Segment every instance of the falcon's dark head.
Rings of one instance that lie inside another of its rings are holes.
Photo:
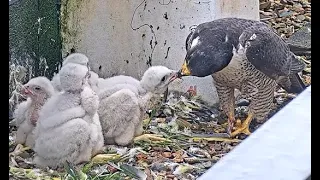
[[[179,77],[184,76],[191,76],[204,77],[212,74],[221,70],[228,65],[232,57],[232,45],[225,40],[225,33],[214,35],[211,34],[207,31],[202,31],[199,33],[194,33],[190,38],[188,45],[186,57],[181,69],[179,72]]]

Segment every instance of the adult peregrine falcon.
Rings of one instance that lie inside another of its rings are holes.
[[[187,52],[184,63],[179,73],[180,76],[192,76],[203,77],[212,75],[218,94],[221,108],[228,115],[228,131],[232,137],[242,133],[250,135],[249,127],[250,123],[254,117],[259,123],[266,118],[271,108],[273,101],[274,92],[277,84],[290,93],[298,93],[302,92],[305,86],[297,72],[304,70],[305,64],[301,61],[290,50],[287,44],[270,28],[264,23],[258,21],[236,18],[225,18],[203,23],[197,26],[194,31],[189,34],[186,40],[186,48]],[[251,100],[249,107],[248,117],[241,125],[237,126],[235,131],[231,133],[235,121],[234,108],[234,90],[235,88],[240,90],[245,97]]]

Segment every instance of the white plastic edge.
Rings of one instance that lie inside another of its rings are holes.
[[[305,180],[311,173],[311,86],[310,86],[300,94],[246,139],[220,160],[204,174],[198,180]]]

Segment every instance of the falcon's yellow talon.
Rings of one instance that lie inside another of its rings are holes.
[[[244,122],[238,126],[238,125],[235,126],[237,126],[235,131],[231,133],[231,137],[235,137],[235,136],[240,134],[242,133],[248,135],[252,134],[251,133],[249,129],[249,126],[253,118],[253,114],[251,113],[249,113],[248,116]],[[237,124],[239,122],[235,123]]]
[[[241,125],[241,120],[239,118],[237,121],[236,119],[235,126],[236,128],[241,127],[242,123]]]

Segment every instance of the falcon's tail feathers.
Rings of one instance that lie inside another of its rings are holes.
[[[291,59],[292,57],[291,66],[291,70],[290,68],[291,73],[301,72],[305,67],[307,65],[297,56],[295,56],[292,52],[291,55],[292,53]]]
[[[290,77],[289,78],[291,83],[290,87],[284,89],[289,93],[294,93],[298,94],[302,92],[306,87],[306,86],[303,82],[298,73],[297,73],[290,75]]]

